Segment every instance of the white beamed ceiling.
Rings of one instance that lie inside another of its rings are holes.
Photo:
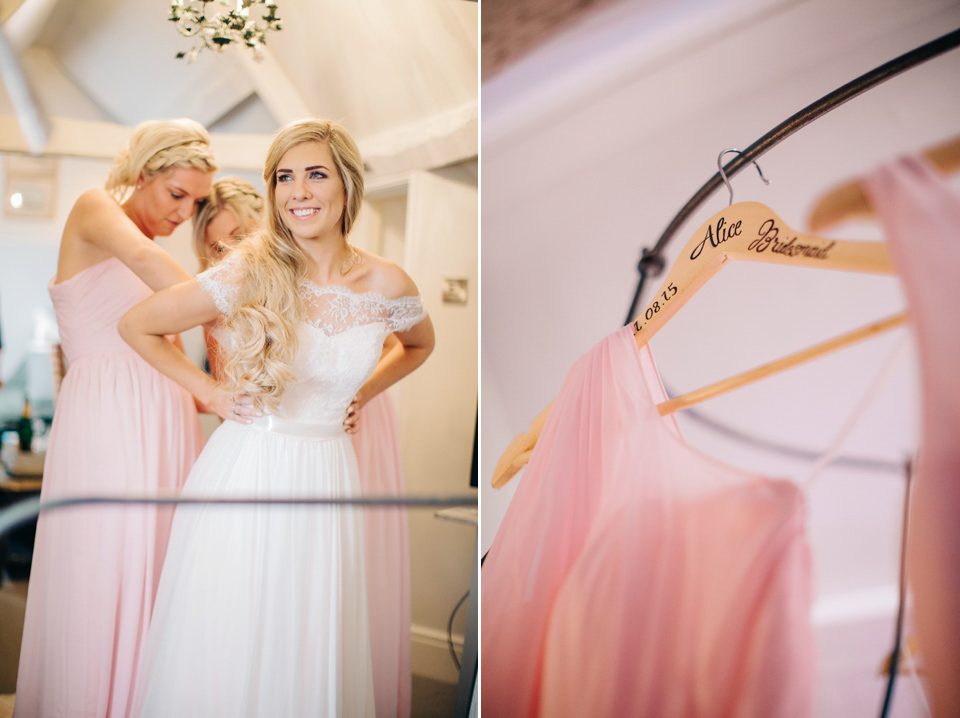
[[[373,172],[381,174],[439,166],[474,156],[478,153],[478,5],[466,0],[276,0],[284,29],[268,38],[266,58],[258,64],[244,48],[231,48],[219,55],[203,51],[192,65],[174,55],[191,47],[167,19],[169,4],[164,0],[24,0],[1,0],[0,17],[15,11],[3,28],[11,45],[20,50],[20,67],[52,129],[45,151],[53,154],[112,157],[119,139],[142,120],[166,117],[192,117],[207,126],[229,157],[221,160],[225,168],[260,169],[270,136],[283,124],[308,114],[342,121],[358,141]],[[0,151],[27,151],[18,115],[5,90],[0,93]],[[42,19],[39,23],[24,22],[31,15]]]

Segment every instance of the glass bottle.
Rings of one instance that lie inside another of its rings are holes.
[[[25,397],[23,414],[19,421],[18,429],[20,450],[23,452],[31,452],[33,436],[33,429],[30,411],[29,399]]]

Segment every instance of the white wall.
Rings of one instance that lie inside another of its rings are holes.
[[[478,392],[478,231],[477,163],[475,159],[437,170],[403,173],[369,181],[364,208],[351,235],[351,242],[401,264],[418,286],[436,331],[436,348],[426,364],[390,390],[397,408],[407,493],[418,495],[476,495],[469,483]],[[437,518],[435,510],[409,510],[408,515],[410,537],[412,608],[412,661],[414,673],[454,683],[459,678],[447,644],[447,624],[452,611],[469,588],[477,535],[476,526]],[[443,278],[467,278],[469,299],[466,305],[446,304],[440,299]],[[465,603],[457,612],[453,626],[453,642],[458,653],[462,651],[467,610]]]
[[[877,65],[960,26],[960,5],[944,0],[766,1],[619,3],[597,13],[482,87],[483,235],[482,551],[488,548],[520,478],[500,492],[488,487],[494,464],[506,446],[554,397],[575,358],[623,323],[636,282],[636,261],[693,193],[715,172],[720,150],[746,146],[803,107]],[[666,384],[681,391],[691,390],[898,311],[904,304],[896,279],[734,264],[712,279],[651,343]],[[733,179],[737,200],[762,201],[799,230],[814,199],[833,185],[903,151],[918,149],[960,133],[960,51],[954,51],[893,79],[822,118],[768,152],[759,162],[772,185],[764,188],[751,168]],[[817,625],[861,626],[880,617],[886,647],[892,628],[903,481],[897,472],[830,469],[810,491],[810,528],[817,570]],[[700,405],[703,413],[756,435],[793,445],[825,449],[905,329]],[[910,350],[843,449],[846,453],[899,463],[916,445],[916,391]],[[810,464],[751,449],[679,417],[689,442],[724,461],[770,474],[803,478]],[[686,223],[667,250],[667,267],[698,226],[727,203],[726,191],[717,193]],[[831,232],[838,237],[882,239],[879,227],[865,222]],[[850,698],[851,684],[843,695],[821,688],[823,715]],[[662,278],[647,286],[646,302]]]
[[[53,315],[53,307],[47,291],[47,282],[54,276],[61,233],[68,214],[77,196],[89,187],[102,185],[107,171],[107,163],[96,160],[63,158],[59,160],[57,190],[54,206],[54,216],[47,218],[10,217],[3,208],[0,212],[0,323],[3,333],[3,350],[0,377],[7,378],[22,361],[33,334],[33,318],[36,310]],[[0,174],[6,190],[7,154],[0,152]],[[7,193],[3,190],[0,201],[7,203]]]
[[[478,207],[477,160],[471,160],[442,169],[399,174],[369,181],[364,208],[351,235],[351,242],[400,263],[417,284],[436,331],[436,349],[423,366],[390,390],[397,408],[407,493],[418,495],[476,495],[469,483],[477,402],[478,269],[477,234]],[[469,587],[477,533],[475,526],[437,518],[435,510],[409,510],[408,515],[410,538],[412,606],[412,657],[414,673],[453,683],[459,678],[447,644],[447,624],[451,613]],[[442,303],[441,292],[443,278],[467,278],[468,302],[464,305]],[[465,604],[458,610],[453,626],[453,641],[458,653],[462,650],[467,609]]]
[[[399,418],[407,491],[423,495],[472,494],[469,483],[478,397],[478,271],[477,232],[478,210],[477,165],[475,161],[433,171],[414,173],[410,178],[407,215],[405,268],[414,277],[436,330],[436,348],[424,366],[399,385]],[[438,519],[433,511],[410,511],[409,516],[411,564],[414,669],[438,678],[457,679],[455,668],[432,637],[446,632],[447,617],[470,586],[476,548],[477,527]],[[468,282],[468,304],[445,304],[440,300],[443,278],[466,278]],[[457,615],[454,630],[461,645],[467,610],[465,603]]]

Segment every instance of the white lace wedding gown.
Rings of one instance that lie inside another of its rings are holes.
[[[358,718],[375,715],[364,572],[361,508],[262,506],[181,506],[176,513],[149,634],[146,662],[138,692],[139,715],[154,718],[201,716],[208,718],[339,716]],[[389,300],[378,294],[358,294],[340,286],[319,286],[305,281],[300,288],[311,321],[300,326],[295,382],[286,388],[279,411],[248,426],[227,420],[212,435],[185,484],[184,496],[350,496],[359,494],[355,453],[342,425],[347,406],[377,364],[387,333],[408,329],[426,316],[419,296]],[[198,277],[224,314],[233,306],[235,282],[244,267],[232,258]],[[220,337],[222,346],[229,352],[230,337]]]

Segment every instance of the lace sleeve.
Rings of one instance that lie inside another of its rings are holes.
[[[211,296],[220,311],[224,314],[229,314],[236,304],[239,286],[243,276],[244,266],[237,254],[232,254],[218,264],[198,275],[197,280],[201,288]]]
[[[426,318],[427,314],[420,296],[407,296],[388,301],[388,325],[391,332],[408,330]]]

